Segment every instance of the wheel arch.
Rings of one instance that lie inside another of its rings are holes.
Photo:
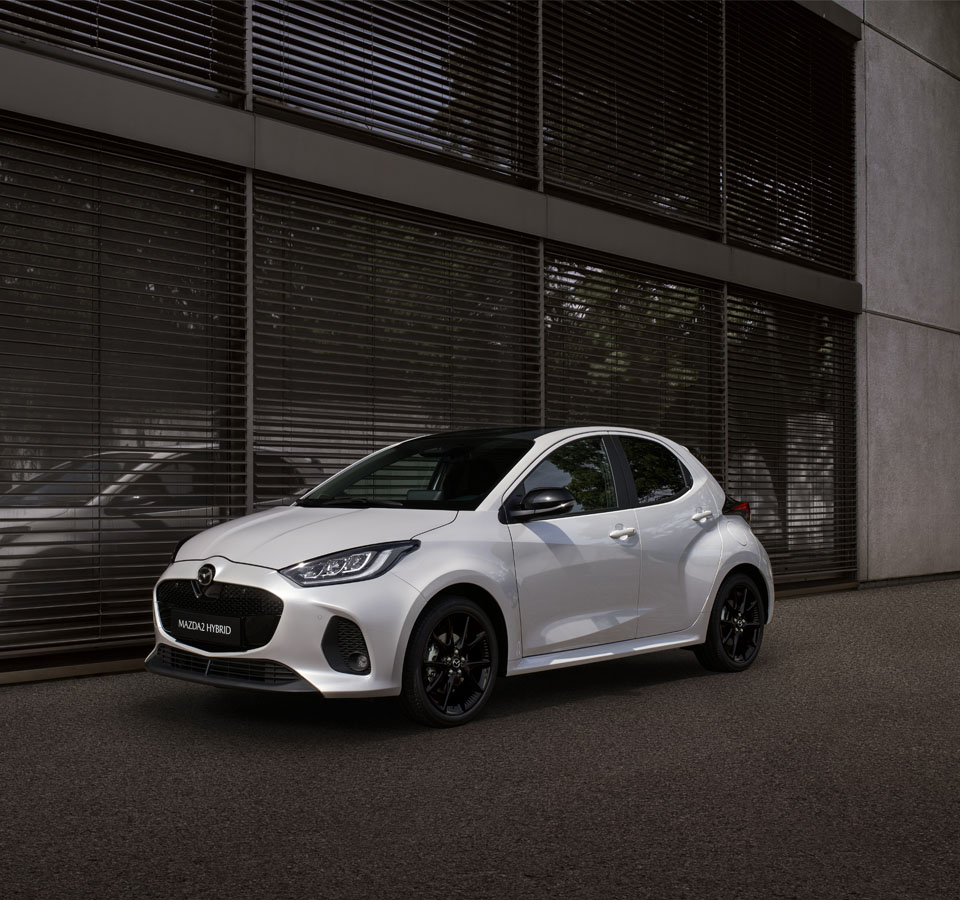
[[[505,676],[507,670],[508,644],[508,638],[506,622],[500,606],[493,595],[478,585],[467,582],[461,582],[446,586],[430,598],[417,617],[417,623],[436,603],[449,596],[463,596],[477,603],[489,617],[494,627],[499,651],[497,672],[498,676]]]
[[[721,584],[736,575],[745,575],[754,581],[760,595],[764,616],[764,623],[770,623],[770,594],[766,580],[758,567],[749,563],[740,563],[725,574]]]

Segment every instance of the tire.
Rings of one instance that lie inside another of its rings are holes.
[[[465,597],[449,595],[441,599],[427,609],[414,627],[405,654],[401,700],[406,713],[417,722],[434,727],[449,727],[464,724],[479,715],[491,696],[496,679],[499,657],[496,633],[488,616],[476,602]]]
[[[700,663],[706,668],[713,671],[730,672],[742,671],[750,667],[758,655],[762,642],[765,617],[763,603],[756,583],[748,575],[739,574],[731,576],[724,581],[717,594],[709,621],[706,642],[693,648]]]

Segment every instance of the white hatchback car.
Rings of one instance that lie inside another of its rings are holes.
[[[496,678],[690,645],[709,669],[738,672],[753,664],[773,611],[774,591],[769,558],[749,526],[749,507],[731,500],[689,450],[655,434],[620,428],[520,428],[439,433],[394,444],[353,464],[286,507],[270,509],[202,531],[182,544],[155,589],[156,647],[145,662],[149,671],[209,684],[283,691],[318,691],[325,697],[400,696],[407,711],[418,721],[437,726],[457,725],[476,717],[490,697]]]

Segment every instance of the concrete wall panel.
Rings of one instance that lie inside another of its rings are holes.
[[[960,520],[950,512],[960,503],[960,483],[952,476],[960,460],[960,335],[960,217],[960,82],[940,66],[960,71],[960,3],[865,1],[866,24],[858,51],[858,274],[864,284],[864,313],[858,327],[858,381],[859,555],[861,580],[891,579],[960,571]]]
[[[858,17],[862,19],[864,16],[864,0],[835,0],[836,3],[851,12]]]
[[[872,25],[939,65],[956,74],[960,74],[960,3],[955,0],[872,0],[865,0],[863,17],[868,24]]]
[[[955,474],[960,468],[960,352],[960,335],[867,314],[864,322],[866,383],[863,397],[869,432],[866,466],[860,485],[867,490],[864,527],[868,532],[868,542],[860,544],[866,558],[861,560],[862,578],[874,580],[960,570],[960,481]]]
[[[864,222],[866,287],[865,308],[960,331],[960,255],[956,251],[960,229],[960,97],[960,82],[869,28],[864,32],[865,78],[866,217]]]

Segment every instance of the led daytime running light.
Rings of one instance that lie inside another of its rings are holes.
[[[308,560],[280,570],[281,574],[299,587],[310,587],[370,579],[384,573],[402,557],[420,546],[419,541],[408,541],[357,548]]]

